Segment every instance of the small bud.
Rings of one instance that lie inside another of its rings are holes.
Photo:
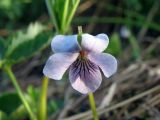
[[[82,26],[78,26],[78,41],[79,45],[81,45],[82,35],[83,31],[82,33]]]

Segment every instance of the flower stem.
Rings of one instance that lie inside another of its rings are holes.
[[[57,32],[58,31],[59,33],[59,28],[57,18],[56,20],[56,16],[54,12],[51,0],[45,0],[46,5],[49,15],[51,18],[51,19],[53,22],[55,26]]]
[[[49,79],[47,77],[43,77],[42,82],[41,94],[40,98],[39,109],[39,114],[38,112],[39,116],[38,115],[39,119],[40,120],[46,120],[47,112],[47,107],[46,102],[47,104],[47,92]]]
[[[6,66],[5,69],[13,84],[22,102],[24,106],[28,112],[28,113],[30,116],[31,120],[37,120],[30,107],[26,99],[25,98],[24,94],[23,94],[21,89],[14,74],[12,71],[10,66]]]
[[[99,118],[97,114],[95,102],[93,93],[89,93],[88,97],[89,95],[89,101],[92,111],[94,120],[99,120]]]
[[[65,29],[66,31],[68,28],[67,29],[65,25],[67,18],[67,17],[69,6],[69,0],[65,0],[64,5],[63,14],[62,18],[61,29],[63,32],[62,32],[63,34]]]
[[[67,23],[66,24],[66,28],[68,28],[74,15],[77,8],[80,2],[80,0],[76,0],[74,5],[68,17]]]

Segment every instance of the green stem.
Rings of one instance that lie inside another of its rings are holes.
[[[5,69],[11,80],[20,98],[23,104],[28,112],[28,113],[30,116],[31,120],[37,120],[30,107],[26,99],[25,98],[24,94],[23,94],[21,89],[14,74],[12,71],[10,66],[6,66]]]
[[[52,8],[52,4],[50,0],[45,0],[47,8],[49,15],[51,18],[51,19],[53,22],[55,26],[57,32],[58,31],[59,33],[59,28],[58,23],[56,17]]]
[[[40,98],[39,111],[38,115],[39,113],[39,120],[48,120],[46,119],[47,113],[47,92],[49,79],[47,77],[43,77],[42,82],[41,94]]]
[[[65,0],[64,4],[64,8],[63,12],[62,21],[61,27],[62,33],[64,33],[66,29],[65,27],[65,23],[67,18],[67,16],[69,5],[69,0]]]
[[[88,97],[89,95],[89,101],[92,111],[94,120],[99,120],[99,118],[97,114],[95,102],[93,93],[89,93]]]
[[[80,2],[80,0],[77,0],[73,7],[73,9],[71,11],[66,24],[66,25],[67,30],[69,26],[73,17],[78,6]]]
[[[82,37],[82,32],[83,34],[82,27],[83,26],[78,26],[78,39],[77,37],[79,45],[81,45]]]

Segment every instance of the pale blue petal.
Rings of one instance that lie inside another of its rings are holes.
[[[80,49],[77,39],[77,35],[67,35],[69,36],[61,35],[56,35],[53,39],[51,43],[51,45],[53,52],[57,53],[64,52],[73,52],[71,53],[75,52],[78,52]]]
[[[77,59],[71,66],[69,72],[69,77],[72,87],[76,90],[83,94],[86,94],[90,92],[95,92],[93,91],[97,90],[101,83],[102,79],[100,71],[98,66],[91,62],[92,61],[87,60],[83,60]]]
[[[114,74],[117,70],[117,61],[115,57],[109,54],[105,53],[91,53],[89,54],[88,55],[88,59],[90,60],[101,68],[104,74],[107,78]]]
[[[45,65],[43,71],[44,75],[48,77],[53,79],[58,80],[62,79],[63,75],[65,72],[69,67],[77,58],[79,54],[80,53],[57,53],[55,54],[51,56],[50,56]]]
[[[82,37],[82,41],[81,45],[82,43],[82,48],[90,52],[94,52],[99,53],[103,52],[107,47],[109,42],[108,36],[105,34],[99,34],[95,36],[93,36],[89,34],[83,34]]]

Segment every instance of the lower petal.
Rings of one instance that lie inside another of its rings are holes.
[[[101,74],[98,66],[91,62],[92,61],[86,60],[81,60],[79,59],[77,60],[71,65],[69,73],[69,77],[72,87],[76,90],[83,94],[86,94],[90,92],[94,92],[100,85],[102,80]]]
[[[51,56],[50,56],[45,65],[43,71],[44,75],[48,77],[53,79],[58,80],[62,79],[63,75],[65,72],[69,67],[77,58],[79,54],[77,53],[57,53],[55,54]]]
[[[88,54],[88,59],[90,60],[101,68],[104,74],[107,78],[114,74],[117,70],[117,61],[115,57],[109,54],[105,53],[98,53],[100,54],[96,53],[92,53]]]

